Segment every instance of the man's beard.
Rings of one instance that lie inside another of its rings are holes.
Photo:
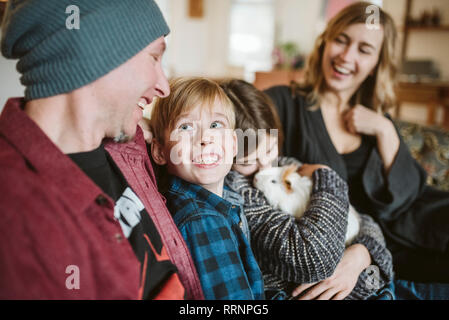
[[[124,133],[125,132],[120,132],[120,134],[118,136],[114,137],[114,142],[119,143],[125,143],[129,141],[132,138]]]

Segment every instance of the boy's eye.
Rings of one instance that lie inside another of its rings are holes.
[[[184,131],[188,131],[193,130],[193,125],[188,123],[184,124],[181,124],[178,128],[180,129],[178,130]]]
[[[214,121],[210,126],[210,128],[214,129],[219,128],[225,127],[224,126],[221,122],[217,121]]]

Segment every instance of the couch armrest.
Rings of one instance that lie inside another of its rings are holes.
[[[395,120],[395,122],[404,141],[408,146],[413,157],[421,164],[428,174],[428,184],[429,184],[439,189],[449,191],[449,131],[436,127],[432,127]]]

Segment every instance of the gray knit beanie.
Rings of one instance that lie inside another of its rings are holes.
[[[72,91],[96,80],[126,62],[156,39],[169,33],[169,29],[156,3],[152,0],[9,0],[4,17],[2,28],[1,51],[6,58],[18,59],[17,70],[22,74],[21,82],[26,88],[24,97],[28,100],[47,97]],[[67,27],[66,20],[70,22],[73,5],[79,8],[79,29]]]

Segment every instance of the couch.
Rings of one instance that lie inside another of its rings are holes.
[[[421,164],[428,174],[428,184],[442,190],[449,191],[449,132],[437,127],[429,127],[402,121],[395,121],[405,142],[409,147],[413,157]]]

